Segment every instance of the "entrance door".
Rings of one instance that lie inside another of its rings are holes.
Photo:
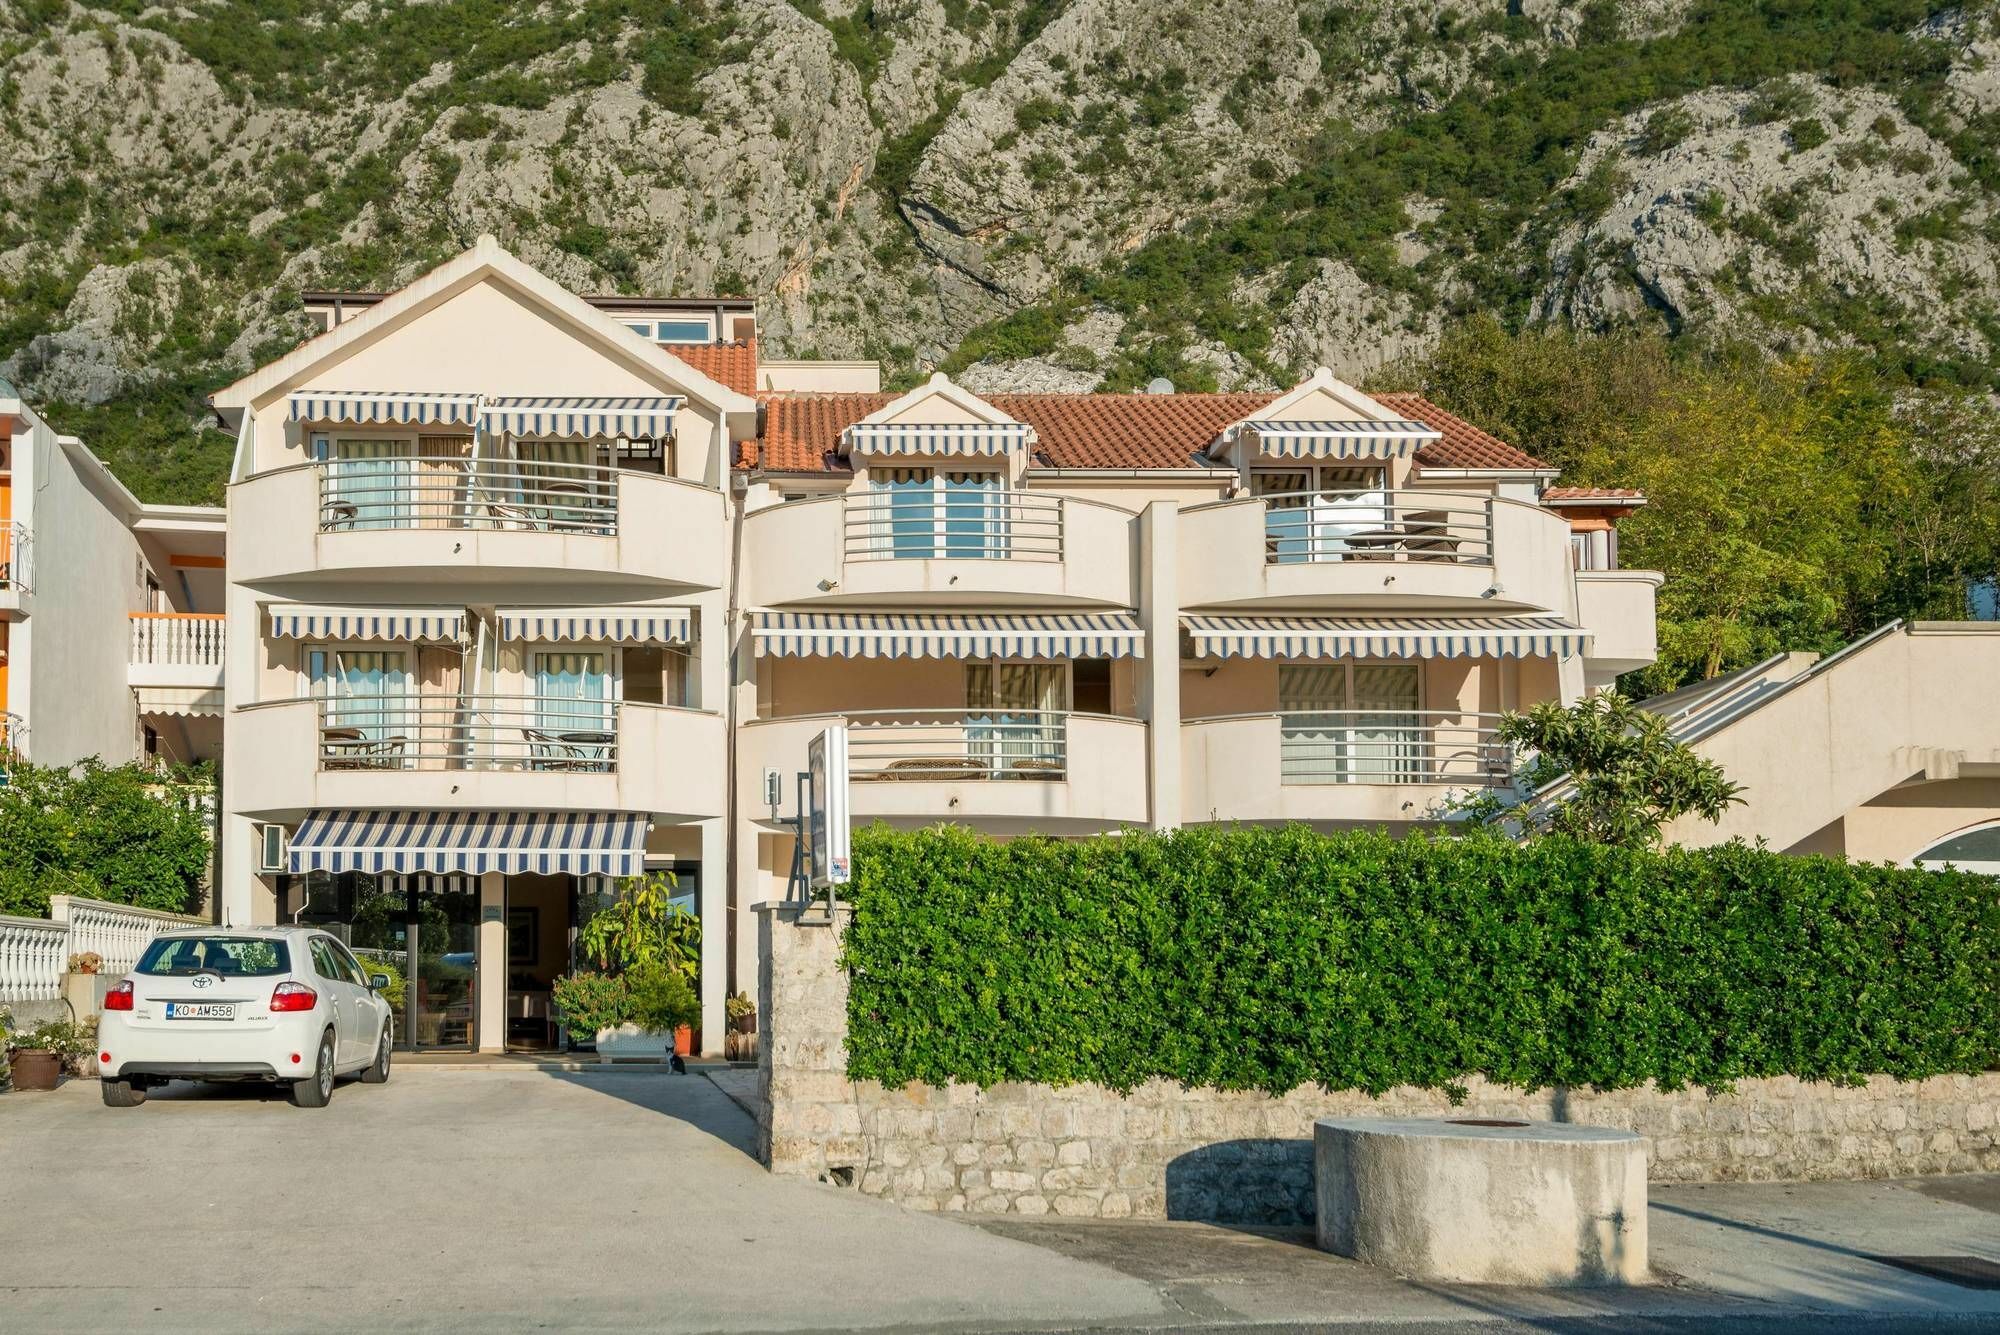
[[[363,876],[350,873],[330,881],[351,881],[345,895],[337,885],[328,885],[320,912],[308,912],[305,919],[325,921],[331,928],[343,916],[348,926],[347,938],[365,972],[378,965],[391,967],[402,981],[401,992],[389,998],[396,1009],[395,1031],[400,1047],[471,1050],[475,1037],[475,959],[478,913],[477,878],[466,876]]]

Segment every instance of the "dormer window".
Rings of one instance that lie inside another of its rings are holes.
[[[683,316],[666,319],[622,321],[633,331],[659,344],[703,344],[716,342],[713,323],[708,317]]]

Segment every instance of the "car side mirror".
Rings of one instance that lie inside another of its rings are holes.
[[[390,985],[391,980],[389,975],[378,973],[370,976],[369,983],[371,991],[382,991]]]

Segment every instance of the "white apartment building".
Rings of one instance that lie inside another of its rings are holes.
[[[234,921],[315,920],[418,962],[400,1031],[418,1047],[540,1047],[554,1042],[547,988],[572,965],[574,926],[611,877],[671,869],[701,922],[705,1046],[719,1048],[724,995],[756,978],[754,904],[782,895],[792,861],[791,784],[811,736],[834,721],[850,728],[855,819],[1069,835],[1212,821],[1412,826],[1434,819],[1446,796],[1507,772],[1491,730],[1500,710],[1578,697],[1653,659],[1655,574],[1616,567],[1615,522],[1643,497],[1553,488],[1553,469],[1413,395],[1367,396],[1322,371],[1283,394],[977,395],[941,376],[905,394],[880,393],[870,364],[761,362],[747,302],[577,297],[486,239],[396,294],[309,294],[325,332],[213,398],[239,439],[230,493],[223,911]]]
[[[222,653],[225,525],[221,508],[141,504],[79,440],[56,432],[0,380],[0,650],[0,753],[54,766],[97,756],[107,763],[215,760],[222,738]]]

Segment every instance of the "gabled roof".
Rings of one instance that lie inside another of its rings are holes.
[[[669,379],[690,397],[726,413],[753,411],[755,402],[744,393],[726,386],[575,295],[501,247],[492,235],[481,235],[475,245],[374,304],[211,396],[218,408],[241,409],[283,385],[302,376],[329,357],[372,336],[409,313],[443,301],[489,276],[499,278],[570,324],[582,336]]]
[[[994,408],[1037,429],[1037,465],[1076,469],[1182,469],[1207,465],[1200,456],[1226,427],[1277,401],[1277,394],[994,394],[983,397]],[[896,401],[892,394],[802,393],[760,395],[764,412],[758,448],[745,441],[738,453],[737,468],[785,473],[844,471],[847,465],[837,452],[842,430]],[[1416,394],[1396,393],[1371,396],[1389,410],[1438,430],[1442,438],[1424,445],[1414,456],[1419,465],[1432,468],[1547,470],[1549,465],[1469,424]]]

